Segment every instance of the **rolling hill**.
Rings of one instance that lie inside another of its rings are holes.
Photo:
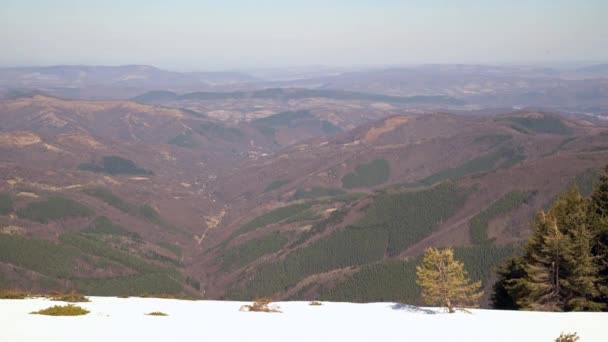
[[[335,102],[316,103],[314,109],[275,110],[261,109],[256,116],[243,120],[228,113],[223,119],[197,111],[124,101],[63,100],[40,95],[0,101],[0,276],[0,287],[20,287],[38,290],[71,289],[101,295],[164,293],[221,298],[246,299],[262,295],[285,299],[323,299],[356,301],[405,300],[416,304],[419,300],[411,271],[425,247],[455,245],[457,256],[466,261],[470,274],[489,285],[493,265],[515,252],[528,233],[528,222],[535,211],[546,206],[556,194],[576,182],[581,189],[589,189],[600,168],[608,161],[608,129],[595,123],[548,112],[524,110],[505,114],[466,115],[403,111],[394,106],[390,111],[357,109],[358,116],[332,115]],[[354,105],[360,100],[342,99],[339,106]],[[383,286],[388,282],[404,284],[397,289]]]

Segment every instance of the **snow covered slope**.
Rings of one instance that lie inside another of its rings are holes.
[[[562,332],[577,332],[583,342],[608,342],[608,313],[553,313],[474,310],[470,313],[447,314],[438,309],[420,308],[390,303],[355,304],[349,303],[325,303],[321,306],[309,306],[307,302],[277,302],[284,313],[266,313],[240,312],[239,307],[245,303],[235,302],[167,300],[163,299],[91,297],[91,302],[80,304],[92,312],[87,315],[76,317],[54,317],[28,314],[33,311],[63,303],[53,302],[46,299],[0,300],[0,342],[41,341],[49,342],[60,341],[166,341],[301,341],[314,342],[329,341],[333,342],[348,341],[457,341],[552,342]],[[167,312],[168,317],[146,316],[151,311]]]

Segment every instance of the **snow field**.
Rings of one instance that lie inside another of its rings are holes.
[[[277,302],[283,313],[239,312],[240,305],[250,303],[223,301],[191,301],[143,298],[90,297],[91,303],[76,303],[92,312],[87,315],[74,317],[55,317],[29,314],[30,312],[65,303],[40,298],[21,300],[0,300],[0,342],[6,342],[125,341],[166,341],[305,341],[309,342],[372,341],[432,341],[553,342],[561,332],[577,332],[583,342],[608,342],[608,313],[553,313],[486,310],[473,310],[469,313],[448,314],[437,308],[423,308],[391,303],[360,304],[324,302],[322,306],[311,306],[306,302]],[[148,316],[144,314],[159,310],[170,315],[166,317]]]

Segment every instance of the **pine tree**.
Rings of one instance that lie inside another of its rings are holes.
[[[470,307],[477,307],[479,299],[484,293],[480,291],[481,285],[480,281],[472,283],[467,277],[467,273],[462,263],[455,260],[452,248],[441,250],[433,248],[429,248],[425,252],[421,265],[417,266],[417,284],[422,287],[422,298],[424,302],[430,305],[438,305],[446,307],[450,313],[454,313],[456,308],[467,306]]]
[[[507,310],[518,310],[517,299],[519,296],[514,287],[515,281],[525,276],[525,273],[523,269],[523,259],[520,257],[512,257],[505,260],[496,270],[498,279],[493,286],[493,292],[491,296],[491,305],[494,309]]]
[[[608,164],[604,169],[604,173],[600,176],[599,180],[596,184],[590,198],[588,219],[593,235],[592,252],[595,258],[595,262],[599,270],[600,280],[598,284],[598,289],[600,293],[597,299],[608,306]]]
[[[556,218],[558,227],[564,234],[563,250],[562,295],[564,299],[564,311],[594,311],[601,310],[603,305],[595,300],[599,295],[597,284],[599,277],[599,272],[592,253],[593,235],[588,222],[588,202],[581,196],[576,187],[573,187],[558,198],[551,208],[551,215]]]
[[[523,269],[526,276],[514,281],[513,290],[521,294],[517,301],[517,305],[523,309],[549,311],[559,311],[564,307],[561,296],[560,269],[562,265],[563,242],[564,238],[557,226],[556,219],[541,210],[534,223],[534,231],[526,246],[525,251]]]
[[[604,168],[604,173],[600,177],[597,183],[595,184],[594,189],[591,195],[591,207],[594,212],[600,217],[608,217],[608,164]]]
[[[541,211],[537,216],[533,225],[533,233],[525,247],[522,267],[524,275],[517,279],[503,280],[507,285],[508,293],[515,295],[517,305],[524,309],[549,311],[594,310],[600,310],[604,305],[598,302],[597,297],[599,293],[597,286],[599,278],[598,268],[592,253],[593,235],[588,223],[587,210],[587,203],[574,186],[558,198],[547,213]]]

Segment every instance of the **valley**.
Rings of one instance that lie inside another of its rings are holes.
[[[69,100],[40,95],[1,100],[0,165],[1,286],[15,286],[37,291],[73,289],[95,295],[171,294],[182,296],[241,299],[270,295],[278,299],[315,299],[362,301],[405,301],[419,304],[419,295],[410,272],[419,255],[429,246],[455,246],[457,254],[468,260],[469,272],[489,286],[494,265],[517,250],[528,234],[528,223],[535,211],[548,205],[552,198],[572,184],[589,191],[595,176],[608,160],[608,126],[576,117],[534,109],[507,112],[462,114],[433,110],[433,106],[447,106],[458,101],[434,97],[413,99],[346,92],[265,91],[176,95],[172,93],[145,93],[135,100]],[[399,278],[400,290],[385,287]]]

